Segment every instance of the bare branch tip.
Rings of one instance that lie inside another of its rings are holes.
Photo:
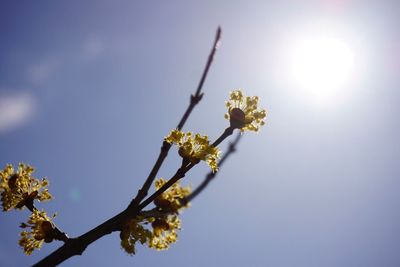
[[[216,50],[219,47],[221,38],[222,32],[221,26],[218,26],[215,39],[215,44],[214,46]]]
[[[219,40],[221,38],[222,30],[221,26],[218,26],[217,31],[216,39]]]

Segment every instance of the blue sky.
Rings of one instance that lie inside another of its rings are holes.
[[[140,266],[328,266],[400,266],[399,210],[399,134],[400,36],[398,31],[400,6],[396,1],[327,0],[323,1],[105,1],[5,1],[0,6],[0,164],[24,162],[36,166],[38,177],[47,176],[55,200],[39,205],[50,213],[57,212],[56,224],[71,236],[78,236],[124,209],[147,175],[158,154],[162,139],[177,123],[197,85],[218,25],[223,27],[222,43],[204,87],[205,96],[184,129],[207,134],[214,140],[226,127],[224,102],[232,89],[242,88],[251,95],[260,95],[262,105],[269,110],[267,123],[259,134],[246,133],[240,144],[238,153],[231,157],[210,187],[182,214],[183,226],[178,242],[167,251],[159,252],[139,246],[137,256],[130,257],[120,249],[118,234],[108,235],[90,246],[83,256],[69,259],[63,266]],[[315,105],[309,92],[300,89],[293,80],[286,62],[289,47],[296,43],[296,38],[314,30],[345,41],[352,47],[356,67],[349,80],[329,103]],[[3,213],[0,222],[0,262],[2,266],[24,266],[33,264],[59,246],[56,242],[45,246],[31,256],[25,256],[17,244],[20,223],[28,218],[28,211]],[[179,163],[176,150],[172,150],[159,175],[167,178],[174,173]],[[200,164],[182,182],[196,186],[208,171],[206,164]]]

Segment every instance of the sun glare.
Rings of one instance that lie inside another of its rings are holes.
[[[354,61],[353,54],[348,44],[342,40],[324,37],[326,38],[317,38],[302,40],[293,46],[291,58],[291,69],[296,85],[303,89],[305,93],[310,94],[314,101],[320,104],[329,102],[336,96],[341,93],[340,90],[344,88],[345,83],[349,78],[353,69]]]

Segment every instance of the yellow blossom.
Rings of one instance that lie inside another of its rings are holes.
[[[181,142],[184,137],[185,134],[181,131],[177,129],[173,130],[172,130],[169,135],[165,138],[165,141],[171,144],[177,144]]]
[[[180,228],[181,222],[178,216],[178,211],[180,211],[188,205],[182,207],[182,200],[186,198],[191,192],[190,186],[186,187],[182,187],[178,181],[167,190],[160,195],[154,202],[157,207],[162,211],[169,211],[173,213],[171,213],[159,218],[157,218],[153,221],[151,225],[153,228],[153,234],[149,240],[148,245],[151,249],[152,248],[159,250],[163,250],[168,249],[171,244],[176,242],[178,237],[177,232]],[[161,178],[155,181],[155,189],[158,190],[167,182],[165,179]]]
[[[137,218],[131,219],[124,224],[120,233],[121,243],[122,248],[129,254],[133,255],[136,252],[135,245],[136,242],[140,242],[142,244],[146,243],[152,237],[152,232],[144,227],[141,223],[146,223],[143,217],[138,216]]]
[[[219,157],[219,149],[211,145],[207,135],[203,136],[199,134],[194,135],[190,132],[184,133],[181,131],[176,129],[171,131],[169,135],[165,139],[166,142],[177,145],[179,148],[178,152],[181,157],[188,160],[192,163],[197,163],[201,160],[206,161],[207,163],[214,172],[218,170],[217,161]]]
[[[256,96],[252,97],[244,96],[241,90],[236,90],[231,92],[229,101],[225,102],[229,112],[225,114],[225,118],[229,120],[232,127],[240,129],[242,131],[253,131],[257,132],[259,130],[260,126],[264,125],[264,121],[266,116],[266,110],[258,108],[258,102],[259,98]]]
[[[20,228],[30,228],[30,231],[22,231],[20,234],[21,237],[19,241],[19,245],[24,249],[25,254],[29,255],[35,250],[33,249],[38,249],[42,246],[43,242],[49,242],[53,241],[54,237],[53,236],[53,232],[55,227],[51,221],[52,219],[47,216],[46,212],[35,209],[32,213],[27,223],[22,223]],[[52,218],[56,217],[54,214]]]
[[[184,187],[180,185],[179,181],[175,182],[168,190],[164,192],[158,197],[154,200],[154,204],[160,209],[164,211],[169,211],[176,212],[182,208],[182,202],[191,192],[190,186]],[[155,183],[156,190],[159,190],[167,181],[161,177],[160,179],[156,180]]]
[[[48,182],[44,177],[41,181],[33,177],[34,168],[30,166],[20,163],[16,172],[11,164],[9,164],[2,170],[0,170],[0,182],[1,200],[4,211],[8,211],[14,208],[21,209],[35,199],[41,201],[50,200],[52,197],[47,188]]]
[[[147,217],[143,214],[127,221],[123,226],[120,234],[121,242],[121,247],[129,254],[135,254],[136,250],[135,245],[138,241],[142,244],[146,244],[151,248],[162,250],[168,249],[170,245],[176,242],[178,237],[177,231],[180,230],[181,221],[178,216],[178,213],[189,204],[183,207],[181,201],[191,193],[190,187],[181,187],[178,181],[158,197],[154,202],[157,208],[153,214]],[[161,178],[155,181],[156,190],[160,189],[167,181]],[[152,230],[148,229],[150,224],[151,226]]]
[[[164,250],[169,248],[169,246],[177,241],[177,230],[180,230],[180,225],[181,223],[179,217],[176,215],[170,215],[165,218],[161,219],[156,219],[152,224],[153,230],[153,234],[149,240],[148,245],[151,249],[152,248],[159,250]]]

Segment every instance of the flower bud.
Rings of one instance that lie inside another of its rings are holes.
[[[18,179],[19,175],[15,173],[11,175],[8,181],[8,185],[11,190],[15,188],[17,179]]]
[[[241,129],[242,128],[245,126],[245,113],[239,108],[234,108],[229,111],[229,113],[230,123],[232,127]]]
[[[169,208],[171,203],[166,199],[159,197],[158,197],[153,201],[156,206],[162,209],[167,209]]]
[[[52,236],[52,235],[54,228],[53,224],[49,221],[43,221],[41,224],[41,229],[43,233],[44,233],[46,237],[51,236]]]

